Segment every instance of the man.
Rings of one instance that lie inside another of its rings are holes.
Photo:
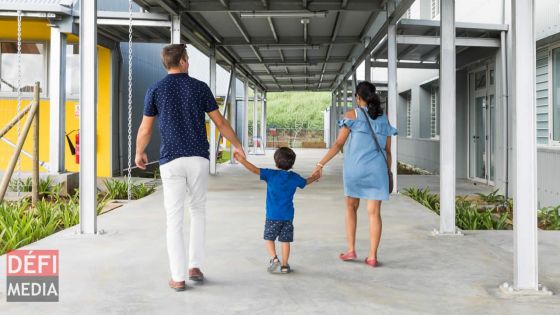
[[[137,137],[135,164],[141,169],[145,169],[148,159],[145,150],[150,140],[155,119],[158,119],[161,136],[160,161],[160,171],[163,185],[164,203],[167,219],[167,245],[172,278],[169,282],[169,286],[177,291],[186,290],[186,257],[183,233],[184,201],[188,200],[191,221],[190,234],[188,275],[190,280],[202,282],[204,277],[200,269],[204,259],[205,217],[205,208],[209,166],[209,145],[206,134],[205,114],[208,114],[218,129],[232,144],[238,153],[244,156],[242,147],[230,125],[220,113],[214,97],[206,84],[189,76],[188,71],[189,66],[187,53],[184,44],[172,44],[164,47],[161,56],[162,62],[167,71],[168,75],[148,89],[145,98],[144,115]]]

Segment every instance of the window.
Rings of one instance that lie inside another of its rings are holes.
[[[431,0],[431,18],[434,19],[438,17],[440,13],[440,0]]]
[[[433,86],[431,89],[431,99],[430,103],[431,103],[430,109],[431,108],[430,128],[431,138],[435,138],[439,137],[439,97],[439,90],[437,86]]]
[[[552,92],[553,99],[550,110],[551,122],[551,131],[550,135],[552,141],[556,142],[560,142],[560,47],[552,51],[553,74],[552,87],[553,91]]]
[[[20,84],[22,93],[32,93],[35,82],[40,81],[41,91],[46,91],[46,79],[45,45],[41,43],[22,43],[21,48],[21,79]],[[0,42],[0,93],[17,95],[18,89],[18,67],[17,46],[17,42]]]
[[[73,45],[67,45],[66,56],[66,99],[79,99],[80,77],[80,70],[79,65],[80,61],[79,54],[79,44]]]
[[[406,133],[407,137],[411,137],[412,133],[411,132],[411,97],[412,96],[408,95],[406,97]]]
[[[405,13],[402,18],[405,19],[410,19],[411,17],[411,9],[409,8]]]

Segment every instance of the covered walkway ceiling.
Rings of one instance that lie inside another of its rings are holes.
[[[320,90],[331,91],[363,61],[371,50],[385,35],[388,21],[399,17],[411,6],[412,0],[391,1],[381,0],[264,0],[254,1],[232,0],[204,0],[182,1],[156,0],[135,0],[147,13],[136,16],[145,21],[160,19],[161,23],[156,24],[169,27],[159,16],[181,16],[181,38],[206,54],[210,54],[215,46],[219,64],[228,68],[234,63],[241,76],[246,77],[261,89],[268,91]],[[138,37],[148,41],[170,42],[167,30],[148,27],[149,22],[142,22],[134,29]],[[101,33],[120,39],[127,35],[125,24],[119,30],[113,22],[109,28],[100,21],[99,28]],[[387,15],[387,7],[395,6]],[[99,18],[104,16],[100,11]]]

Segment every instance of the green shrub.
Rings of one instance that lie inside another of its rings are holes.
[[[128,199],[128,186],[126,180],[109,179],[104,181],[107,191],[108,199],[123,200]],[[134,184],[133,182],[131,189],[131,199],[136,200],[144,197],[154,192],[155,188],[154,187],[145,185],[144,183],[140,184]]]
[[[491,209],[483,208],[477,203],[462,196],[458,196],[455,203],[456,217],[456,224],[460,229],[467,230],[502,230],[508,228],[508,212],[499,213],[496,206]],[[440,203],[439,196],[431,193],[427,188],[420,189],[413,187],[404,190],[404,194],[410,197],[429,209],[439,214],[440,208]],[[484,195],[489,200],[503,202],[494,194]]]

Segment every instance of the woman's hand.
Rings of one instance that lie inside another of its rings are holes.
[[[314,170],[312,174],[312,177],[318,176],[317,180],[321,178],[322,176],[322,174],[323,166],[319,165],[317,165]]]

